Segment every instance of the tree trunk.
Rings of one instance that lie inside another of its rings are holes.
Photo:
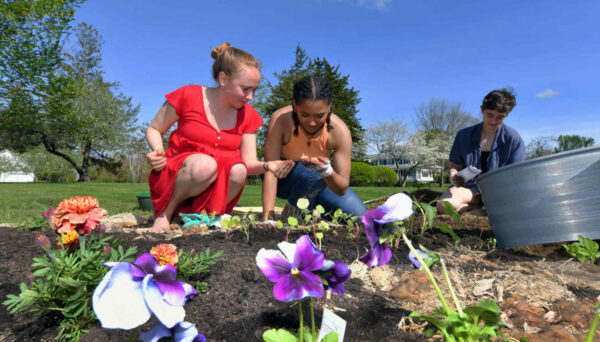
[[[83,152],[83,156],[81,169],[77,171],[79,172],[80,179],[77,181],[82,182],[90,182],[89,173],[89,156],[91,148],[91,145],[87,144]]]
[[[50,142],[47,137],[44,133],[38,132],[42,137],[42,142],[46,150],[51,153],[62,158],[72,165],[77,172],[79,177],[78,181],[84,181],[85,177],[89,182],[89,177],[87,174],[87,169],[84,170],[83,168],[78,166],[73,159],[69,156],[60,152],[56,150],[56,148],[53,143]],[[89,151],[88,154],[89,156]]]
[[[420,164],[418,163],[417,163],[413,165],[413,166],[406,170],[405,175],[403,177],[403,181],[402,186],[405,187],[406,185],[408,175]],[[415,179],[416,181],[416,176]]]
[[[440,172],[440,187],[444,188],[444,162],[442,159],[441,163]]]

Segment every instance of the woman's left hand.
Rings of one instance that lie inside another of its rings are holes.
[[[276,160],[272,161],[265,162],[265,168],[269,171],[273,173],[278,179],[281,179],[287,177],[295,165],[294,161],[290,160]]]
[[[331,175],[333,171],[330,160],[327,158],[321,157],[316,158],[312,158],[308,159],[308,158],[302,160],[303,165],[312,170],[318,172],[321,176],[326,177]]]

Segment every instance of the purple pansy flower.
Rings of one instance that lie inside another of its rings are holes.
[[[273,290],[274,297],[280,301],[292,301],[301,299],[307,297],[322,297],[324,290],[320,277],[312,272],[319,270],[323,264],[324,260],[323,253],[315,246],[307,235],[303,235],[294,244],[286,242],[282,242],[278,244],[279,250],[271,250],[261,249],[256,256],[256,261],[257,265],[268,279],[272,282],[276,283]]]
[[[140,333],[139,337],[144,342],[158,342],[161,338],[170,337],[176,342],[205,342],[206,340],[204,336],[198,333],[197,329],[193,323],[183,321],[178,323],[173,328],[168,328],[159,322],[155,323],[149,331]]]
[[[351,271],[345,263],[339,261],[335,261],[325,260],[322,267],[317,273],[326,272],[326,274],[322,277],[328,282],[324,286],[324,290],[330,290],[335,293],[342,296],[345,292],[345,283],[351,276]]]
[[[92,302],[94,311],[104,328],[130,330],[146,322],[153,313],[163,325],[170,328],[183,321],[185,314],[183,306],[188,299],[196,295],[196,291],[191,285],[176,279],[176,268],[169,265],[160,266],[154,257],[148,253],[143,253],[133,264],[128,262],[110,262],[103,264],[112,268],[104,277],[93,293]]]
[[[365,226],[365,233],[370,244],[370,248],[367,254],[363,255],[359,260],[364,263],[369,267],[382,266],[386,264],[390,261],[392,254],[390,248],[385,244],[379,243],[382,232],[382,227],[386,224],[404,220],[413,214],[413,202],[405,193],[397,193],[389,198],[384,204],[375,209],[369,211],[362,217],[362,221]]]

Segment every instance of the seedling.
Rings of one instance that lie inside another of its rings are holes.
[[[566,250],[568,254],[577,259],[579,262],[593,264],[595,263],[596,259],[600,258],[599,245],[591,239],[578,235],[578,242],[574,242],[568,245],[562,245]]]

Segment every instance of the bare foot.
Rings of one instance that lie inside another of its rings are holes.
[[[154,233],[161,233],[169,231],[170,227],[170,225],[169,221],[166,216],[166,215],[163,214],[155,218],[154,224],[152,228],[148,231]]]

